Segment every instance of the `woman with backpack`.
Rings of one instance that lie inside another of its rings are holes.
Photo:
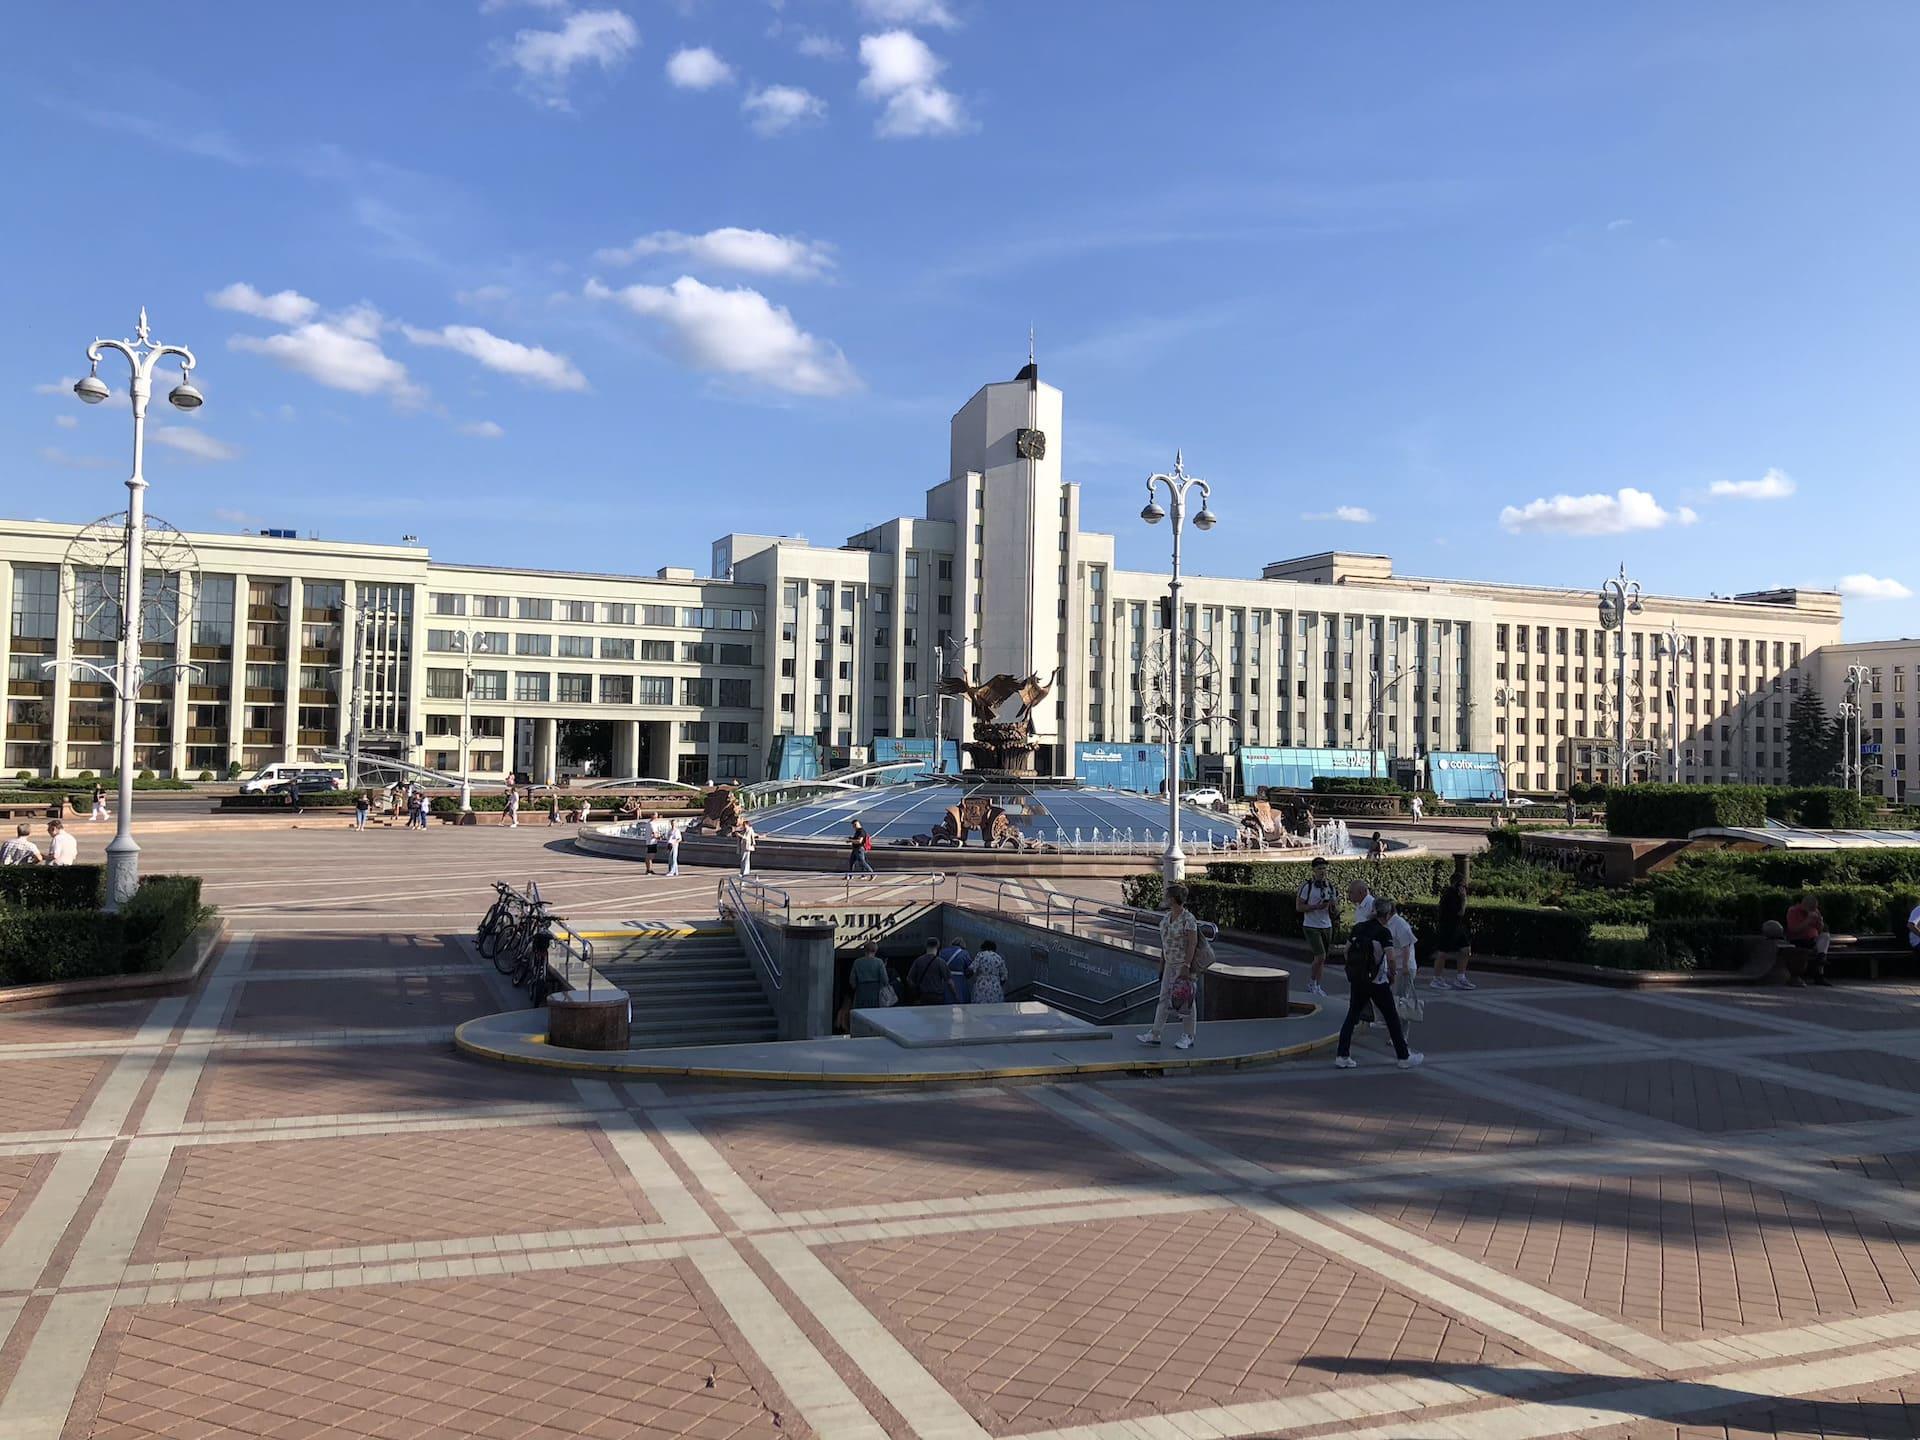
[[[1136,1037],[1140,1045],[1159,1046],[1170,1014],[1180,1019],[1183,1030],[1174,1047],[1182,1051],[1193,1048],[1197,1037],[1197,972],[1202,939],[1198,921],[1186,907],[1188,892],[1184,885],[1177,883],[1166,887],[1167,912],[1160,925],[1162,951],[1160,992],[1152,1028]]]

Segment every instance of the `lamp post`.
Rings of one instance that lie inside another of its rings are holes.
[[[118,682],[115,687],[119,703],[117,823],[115,838],[106,846],[106,910],[117,911],[137,890],[139,846],[132,833],[133,758],[141,664],[140,649],[144,585],[145,480],[143,473],[145,426],[154,370],[163,356],[179,356],[182,380],[169,392],[168,401],[182,411],[196,410],[205,399],[190,381],[196,358],[188,348],[152,342],[145,308],[141,309],[134,340],[97,339],[87,349],[90,373],[74,385],[75,394],[86,404],[99,404],[111,394],[97,372],[103,351],[118,351],[128,360],[131,372],[130,396],[134,423],[132,471],[127,483],[129,498],[124,565],[121,588]]]
[[[1638,581],[1628,578],[1623,562],[1617,575],[1602,582],[1598,594],[1599,619],[1603,630],[1617,629],[1619,650],[1616,737],[1621,764],[1620,777],[1623,784],[1627,783],[1628,729],[1627,646],[1626,617],[1642,613],[1641,587]]]
[[[1495,689],[1489,698],[1494,705],[1499,707],[1504,711],[1510,709],[1518,694],[1512,687],[1503,684]],[[1504,792],[1509,788],[1504,764],[1512,762],[1503,762],[1502,775],[1502,788]],[[1510,716],[1503,715],[1502,720],[1511,720]],[[1519,759],[1524,766],[1524,753]],[[1507,734],[1511,735],[1510,725]],[[1524,778],[1524,769],[1521,776]]]
[[[1154,473],[1146,479],[1149,500],[1140,512],[1142,520],[1151,525],[1171,516],[1172,540],[1169,628],[1169,724],[1167,728],[1167,756],[1168,837],[1162,860],[1163,881],[1170,884],[1185,877],[1185,856],[1180,843],[1180,741],[1182,726],[1181,673],[1184,657],[1181,641],[1182,606],[1181,553],[1188,492],[1197,487],[1200,493],[1200,508],[1193,518],[1193,525],[1202,532],[1212,529],[1218,518],[1209,507],[1210,487],[1206,481],[1185,473],[1182,455],[1178,450],[1172,473]],[[1165,485],[1170,505],[1164,510],[1157,500],[1157,487]]]
[[[1871,667],[1856,664],[1846,667],[1845,677],[1848,699],[1840,706],[1845,744],[1843,760],[1843,785],[1858,794],[1864,789],[1863,719],[1864,708],[1860,700],[1861,687],[1869,682],[1872,673]]]
[[[1423,667],[1417,664],[1394,675],[1393,679],[1382,684],[1377,674],[1372,677],[1372,695],[1369,713],[1369,768],[1371,778],[1378,778],[1378,757],[1380,753],[1380,734],[1384,721],[1384,708],[1387,695],[1406,679],[1423,675]]]
[[[471,812],[471,786],[469,766],[469,753],[471,734],[471,710],[473,691],[473,659],[475,655],[491,653],[486,644],[485,635],[469,628],[456,632],[462,635],[464,660],[463,709],[460,755],[461,763],[461,787],[460,808],[463,813]]]
[[[1662,652],[1667,660],[1669,669],[1667,691],[1669,718],[1669,783],[1679,784],[1680,774],[1678,728],[1677,669],[1680,659],[1692,659],[1694,652],[1692,639],[1681,635],[1676,620],[1671,620],[1666,633],[1659,637]]]
[[[963,678],[965,674],[965,653],[973,645],[972,636],[964,635],[950,644],[936,644],[934,650],[936,661],[936,686],[948,678],[948,657],[953,654],[959,659]],[[945,774],[944,729],[944,694],[936,693],[933,698],[935,725],[936,752],[934,774]]]

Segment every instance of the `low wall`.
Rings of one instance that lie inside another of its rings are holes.
[[[1598,832],[1561,831],[1522,832],[1520,839],[1522,855],[1533,863],[1563,871],[1587,882],[1622,888],[1650,871],[1671,863],[1691,843],[1684,840],[1614,838]]]
[[[834,930],[831,924],[813,923],[787,924],[739,912],[732,917],[735,931],[776,1017],[780,1041],[816,1039],[833,1034],[835,986]],[[777,986],[756,953],[756,940],[773,959],[781,974]]]

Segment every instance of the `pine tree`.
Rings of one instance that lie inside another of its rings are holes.
[[[1796,786],[1836,785],[1841,762],[1842,728],[1838,718],[1828,716],[1818,692],[1809,687],[1802,690],[1793,701],[1789,716],[1789,780]]]

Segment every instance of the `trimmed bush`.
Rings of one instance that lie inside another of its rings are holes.
[[[1607,803],[1607,829],[1613,835],[1646,838],[1684,838],[1697,829],[1724,827],[1758,827],[1765,823],[1769,793],[1764,787],[1646,784],[1617,787],[1609,792]]]
[[[78,910],[97,906],[102,898],[104,869],[98,865],[50,866],[46,865],[17,865],[0,867],[0,901],[18,910]]]
[[[0,910],[0,984],[29,984],[147,972],[161,968],[202,918],[199,877],[152,876],[143,881],[135,896],[115,915],[92,908],[25,908],[12,905]]]
[[[1316,776],[1312,777],[1311,788],[1314,794],[1373,795],[1400,796],[1408,792],[1394,780],[1356,777]]]
[[[1363,881],[1379,894],[1398,900],[1435,896],[1452,874],[1452,860],[1432,857],[1389,858],[1381,861],[1359,859],[1333,860],[1327,866],[1329,880],[1342,893],[1353,880]],[[1207,864],[1205,878],[1212,881],[1285,891],[1290,897],[1311,878],[1311,861],[1217,861]]]
[[[1871,807],[1865,797],[1837,787],[1802,787],[1777,789],[1767,799],[1767,816],[1787,823],[1813,829],[1860,828],[1866,825]]]

